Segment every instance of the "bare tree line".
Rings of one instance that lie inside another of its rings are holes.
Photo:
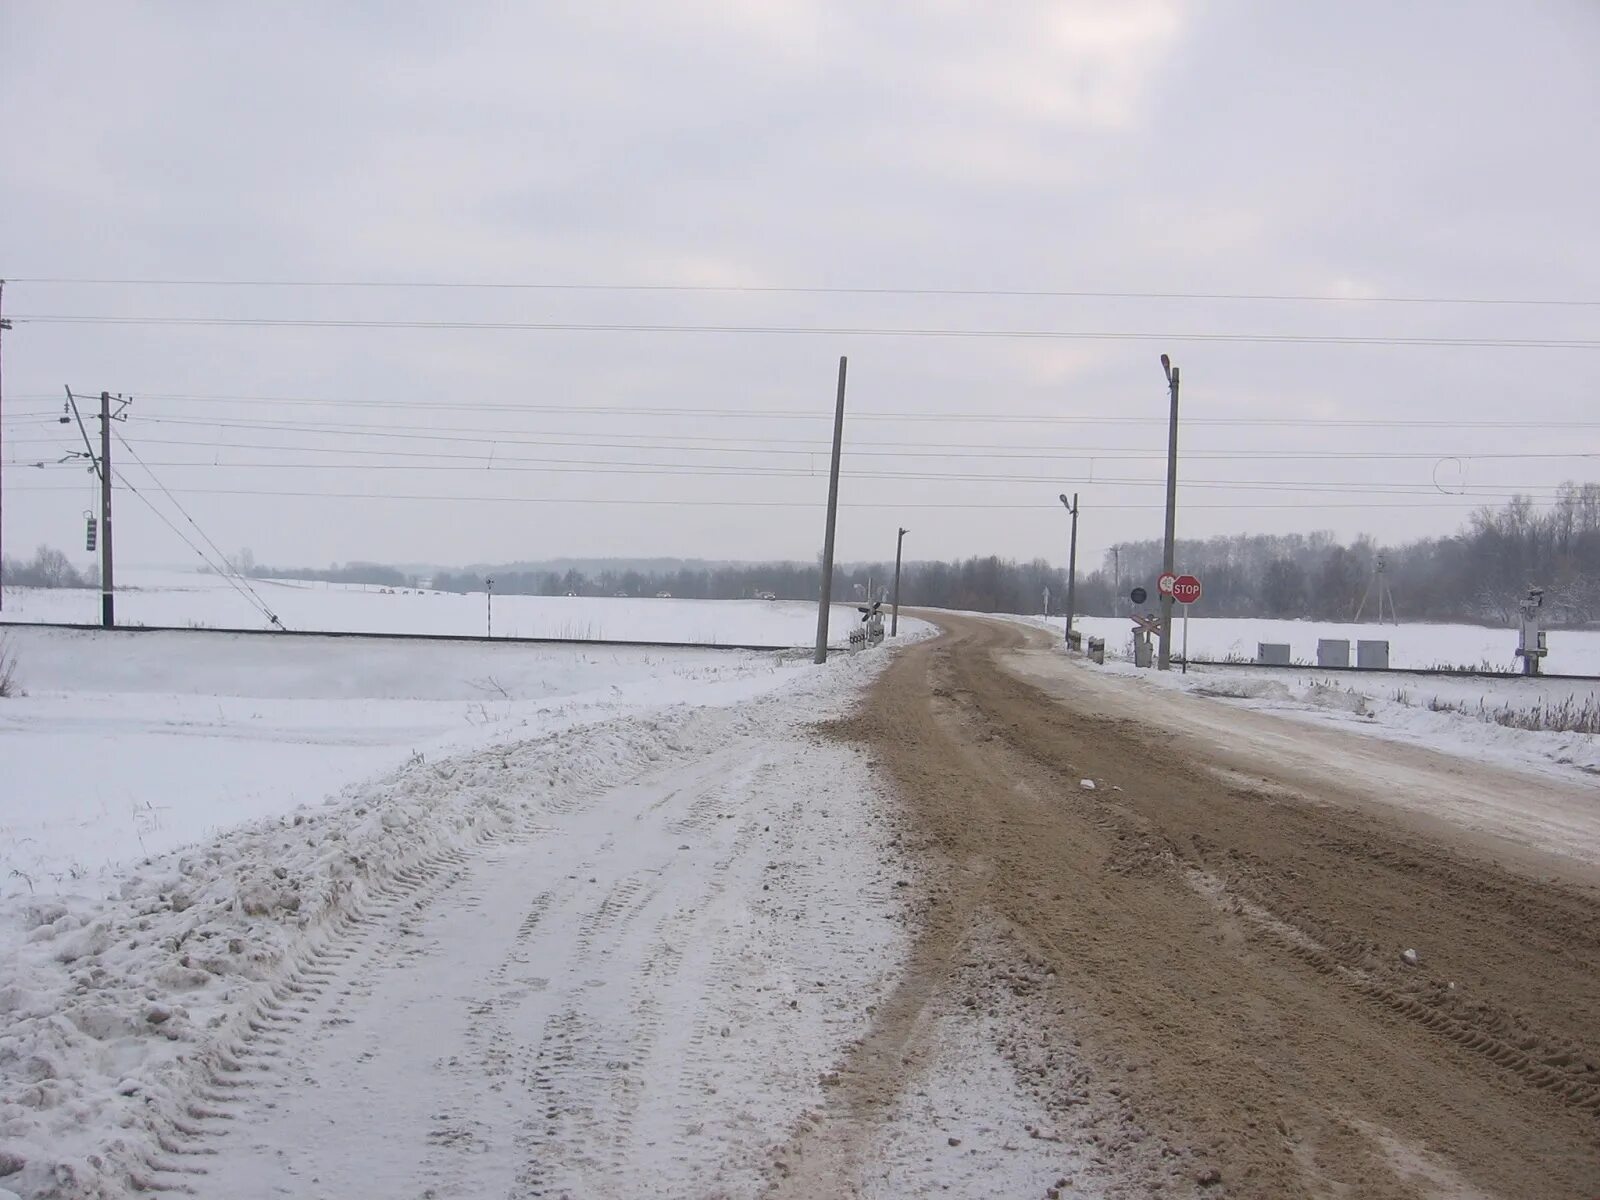
[[[1402,619],[1509,623],[1529,587],[1543,587],[1551,621],[1571,625],[1600,622],[1600,483],[1565,483],[1552,506],[1540,511],[1527,496],[1475,511],[1457,534],[1388,546],[1365,534],[1346,544],[1327,532],[1279,535],[1241,534],[1178,542],[1179,568],[1202,578],[1206,592],[1194,615],[1286,617],[1350,620],[1371,582],[1380,557]],[[808,601],[817,595],[821,573],[816,563],[684,563],[670,569],[609,568],[559,571],[512,567],[437,573],[431,579],[381,564],[354,563],[323,568],[274,568],[258,565],[248,550],[229,561],[230,568],[256,577],[305,579],[458,592],[484,591],[490,577],[498,594],[609,596],[616,594],[722,600],[765,596]],[[1067,572],[1041,558],[1023,563],[992,556],[953,561],[918,561],[904,564],[901,596],[905,604],[986,612],[1039,613],[1064,611]],[[1081,572],[1076,584],[1076,609],[1086,615],[1128,614],[1131,588],[1143,585],[1153,600],[1162,554],[1158,538],[1118,545],[1094,571]],[[47,587],[95,586],[96,574],[77,571],[61,552],[42,546],[31,561],[4,563],[7,585]],[[836,567],[834,600],[848,602],[888,594],[892,579],[891,563],[855,563]]]

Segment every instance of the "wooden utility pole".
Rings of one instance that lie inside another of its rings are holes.
[[[101,526],[99,533],[101,557],[102,627],[115,628],[112,529],[111,439],[110,393],[103,390],[100,397],[101,443],[99,470],[101,485]]]
[[[841,356],[839,362],[835,419],[821,576],[818,619],[814,663],[821,664],[826,661],[834,559],[835,533],[844,412],[847,365],[847,356]]]
[[[1179,368],[1171,364],[1168,355],[1162,354],[1160,360],[1169,384],[1170,406],[1163,573],[1171,576],[1174,570],[1175,546],[1176,477],[1177,461],[1179,393],[1180,381]],[[1158,670],[1170,670],[1171,633],[1173,598],[1168,592],[1161,595],[1161,614],[1159,638]]]
[[[899,528],[897,539],[897,549],[894,582],[891,628],[891,637],[897,636],[898,618],[898,612],[900,600],[900,585],[903,539],[908,530],[904,528]]]
[[[1069,557],[1069,572],[1067,586],[1065,631],[1065,640],[1070,645],[1072,637],[1075,608],[1075,566],[1078,514],[1079,509],[1078,494],[1074,492],[1070,505],[1065,494],[1061,494],[1059,498],[1068,509],[1072,517]]]

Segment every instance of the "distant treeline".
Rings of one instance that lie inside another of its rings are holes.
[[[1529,586],[1544,587],[1546,614],[1555,623],[1580,624],[1600,621],[1600,483],[1564,484],[1554,506],[1540,513],[1527,497],[1474,512],[1459,534],[1385,547],[1366,535],[1344,544],[1327,532],[1284,535],[1232,535],[1177,543],[1177,568],[1202,577],[1205,594],[1193,614],[1351,620],[1371,584],[1380,554],[1391,593],[1402,619],[1510,623]],[[770,592],[787,599],[814,599],[821,576],[815,563],[727,564],[662,572],[631,570],[585,572],[488,571],[497,593],[649,596],[662,592],[688,598],[741,598]],[[901,582],[904,604],[992,612],[1040,612],[1049,588],[1050,612],[1065,611],[1066,571],[1039,558],[1023,564],[990,556],[959,561],[905,563]],[[1117,546],[1095,570],[1080,568],[1074,605],[1088,615],[1128,614],[1132,587],[1144,586],[1153,601],[1163,545],[1154,539]],[[845,565],[835,570],[834,599],[846,602],[886,591],[892,578],[892,563]],[[433,587],[460,592],[485,590],[484,572],[435,575]],[[1366,603],[1368,616],[1376,613],[1376,590]]]
[[[1201,577],[1205,594],[1194,615],[1349,618],[1370,588],[1379,555],[1401,619],[1510,623],[1529,587],[1543,587],[1546,618],[1557,624],[1587,624],[1600,621],[1600,483],[1562,484],[1555,504],[1541,513],[1526,496],[1516,498],[1500,508],[1479,508],[1456,535],[1385,547],[1365,536],[1346,546],[1328,534],[1218,537],[1201,542],[1179,542],[1177,561],[1181,569]],[[1123,580],[1149,581],[1159,574],[1163,547],[1157,540],[1122,545],[1119,557]],[[1366,603],[1369,615],[1376,606],[1376,589]]]
[[[1527,497],[1474,512],[1459,534],[1385,547],[1366,535],[1344,544],[1329,533],[1225,536],[1177,543],[1177,568],[1202,578],[1205,593],[1194,615],[1350,619],[1370,586],[1380,556],[1401,619],[1510,623],[1528,587],[1544,587],[1546,616],[1555,624],[1600,623],[1600,483],[1562,485],[1556,504],[1540,512]],[[753,598],[816,599],[821,577],[817,563],[687,563],[668,570],[618,569],[579,570],[485,569],[422,576],[379,564],[353,563],[322,568],[266,568],[244,550],[229,565],[250,576],[481,593],[491,577],[496,594],[670,596],[701,599]],[[955,562],[910,562],[903,567],[902,603],[988,612],[1037,613],[1044,609],[1046,588],[1052,614],[1065,611],[1066,571],[1039,558],[1025,564],[990,556]],[[1142,607],[1152,608],[1163,547],[1154,539],[1120,545],[1095,569],[1081,568],[1076,586],[1076,611],[1091,615],[1127,614],[1133,607],[1127,595],[1136,584],[1151,594]],[[29,563],[6,560],[3,575],[8,585],[50,587],[95,586],[96,575],[77,572],[60,552],[43,546]],[[847,602],[889,593],[893,564],[841,564],[834,573],[834,599]],[[1368,614],[1375,614],[1376,594],[1367,601]]]
[[[0,566],[0,576],[6,586],[53,588],[90,588],[99,586],[99,571],[97,565],[81,571],[74,567],[62,551],[48,546],[39,546],[31,560],[4,559]]]

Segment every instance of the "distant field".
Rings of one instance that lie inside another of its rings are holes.
[[[0,790],[0,897],[91,886],[118,864],[187,844],[245,821],[322,803],[342,788],[422,755],[429,761],[494,742],[513,742],[663,704],[725,702],[729,694],[759,694],[810,668],[809,660],[758,652],[395,641],[154,633],[132,637],[96,631],[16,628],[7,633],[22,694],[0,702],[5,781]]]
[[[806,601],[716,601],[644,598],[595,598],[498,595],[493,598],[494,636],[597,640],[798,646],[815,644],[816,605]],[[302,581],[254,580],[250,584],[289,630],[433,634],[482,637],[489,627],[486,595],[411,591]],[[115,611],[119,625],[182,626],[190,625],[246,629],[270,627],[263,614],[225,580],[215,576],[169,571],[132,570],[120,575]],[[100,599],[97,591],[18,588],[5,592],[4,620],[98,624]],[[830,620],[830,643],[843,646],[859,614],[851,605],[835,604]],[[920,628],[920,623],[902,621],[902,633]]]

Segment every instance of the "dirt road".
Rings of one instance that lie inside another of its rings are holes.
[[[1600,1187],[1600,877],[1578,859],[1542,861],[1535,850],[1493,857],[1479,834],[1401,816],[1374,801],[1391,748],[1373,740],[1365,768],[1347,778],[1274,778],[1270,766],[1111,711],[1088,690],[1026,677],[1017,655],[1046,636],[1003,623],[940,616],[944,637],[903,650],[855,716],[829,731],[864,748],[898,788],[904,848],[921,857],[921,932],[904,976],[841,1071],[827,1111],[800,1131],[780,1158],[779,1196],[867,1193],[873,1133],[936,1051],[935,1021],[953,1012],[983,1023],[1052,1119],[1030,1134],[1090,1149],[1045,1194],[1410,1197],[1597,1197]],[[1426,766],[1410,755],[1400,779],[1413,787]]]

